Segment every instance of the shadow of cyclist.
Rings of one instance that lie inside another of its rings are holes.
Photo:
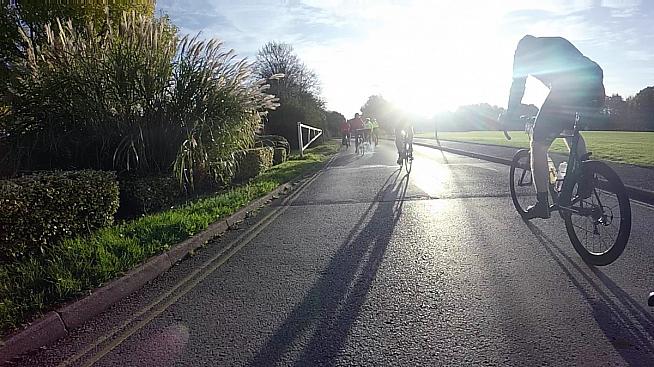
[[[401,176],[401,170],[396,170],[389,176],[371,204],[357,222],[318,279],[303,299],[289,315],[285,321],[268,340],[251,362],[251,366],[269,366],[280,362],[293,345],[306,337],[306,333],[313,333],[294,365],[300,366],[320,364],[325,365],[333,364],[346,339],[349,331],[359,313],[382,262],[396,224],[400,217],[402,202],[408,186],[408,175]]]
[[[571,258],[551,239],[532,223],[527,222],[527,226],[541,244],[578,290],[591,307],[597,324],[615,349],[630,366],[645,366],[650,364],[654,355],[654,319],[650,313],[600,270],[593,266],[587,266],[596,277],[592,277]],[[594,294],[600,295],[599,300]]]

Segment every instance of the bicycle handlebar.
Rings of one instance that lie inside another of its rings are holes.
[[[503,133],[506,139],[510,141],[512,139],[510,135],[509,135],[507,130],[506,129],[505,127],[503,130]]]
[[[499,126],[501,129],[506,139],[510,141],[512,139],[507,130],[506,129],[503,119],[503,114],[500,114],[497,119],[498,119]]]

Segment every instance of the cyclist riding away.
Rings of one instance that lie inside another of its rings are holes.
[[[359,137],[361,137],[361,141],[363,141],[363,135],[364,123],[361,118],[359,113],[355,113],[354,118],[349,120],[348,122],[350,126],[350,133],[354,132],[355,144],[355,153],[359,153]]]
[[[402,118],[396,126],[394,132],[395,136],[395,140],[398,156],[397,164],[402,164],[403,157],[404,143],[404,139],[407,139],[409,143],[409,146],[407,154],[409,154],[409,159],[413,159],[412,152],[412,142],[414,134],[413,126],[412,125],[407,118]]]
[[[605,92],[603,82],[603,72],[599,65],[583,55],[577,48],[564,38],[558,37],[536,37],[528,35],[519,41],[514,57],[513,77],[507,110],[500,118],[501,123],[518,117],[525,88],[526,79],[530,75],[545,84],[550,91],[537,116],[533,131],[531,145],[531,163],[533,180],[536,190],[536,204],[528,207],[525,219],[542,218],[550,218],[548,191],[548,173],[547,152],[554,139],[564,131],[573,128],[576,113],[586,116],[596,114],[604,104]],[[586,152],[585,141],[580,136],[578,144],[578,154],[581,158]],[[570,148],[570,138],[566,138],[566,143]]]
[[[350,144],[350,125],[347,120],[343,119],[340,124],[340,131],[342,138],[342,145],[345,145],[349,150]]]
[[[365,131],[366,135],[365,140],[370,144],[372,144],[372,137],[374,126],[371,119],[370,118],[366,118],[365,125]]]
[[[375,144],[376,147],[378,145],[379,131],[379,124],[376,119],[377,118],[373,118],[371,119],[372,123],[372,137]]]

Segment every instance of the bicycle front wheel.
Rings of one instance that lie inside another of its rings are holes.
[[[575,249],[585,262],[593,265],[602,266],[612,263],[622,254],[629,239],[631,226],[631,210],[629,198],[623,183],[617,174],[605,163],[598,161],[584,161],[581,167],[581,174],[573,178],[574,182],[566,186],[570,188],[560,193],[560,210],[565,223],[568,235]]]
[[[407,149],[405,149],[403,160],[405,171],[406,169],[407,174],[410,174],[412,167],[412,159],[411,159]]]
[[[534,192],[531,169],[530,157],[530,153],[529,149],[521,149],[514,155],[510,169],[509,182],[510,193],[514,205],[519,214],[523,217],[526,213],[526,209],[529,204],[533,203],[534,196]]]

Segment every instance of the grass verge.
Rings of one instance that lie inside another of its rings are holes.
[[[338,144],[330,142],[305,152],[304,160],[293,154],[289,160],[274,167],[246,184],[212,196],[196,200],[176,208],[99,230],[88,236],[65,240],[41,256],[10,264],[0,264],[0,334],[5,334],[42,313],[54,308],[61,303],[87,294],[91,290],[143,263],[147,258],[161,253],[178,243],[206,229],[209,224],[233,214],[251,201],[268,193],[280,185],[302,174],[318,170],[329,156],[338,151]]]
[[[581,133],[587,142],[588,150],[593,152],[594,158],[623,163],[645,166],[654,166],[654,132],[595,131],[585,131]],[[466,142],[472,142],[517,147],[529,147],[529,137],[522,131],[511,131],[512,140],[508,142],[500,131],[471,131],[469,132],[439,132],[439,139]],[[567,153],[567,149],[562,139],[557,139],[552,146],[551,151],[563,153]],[[416,136],[426,138],[434,138],[433,133],[423,133]]]

